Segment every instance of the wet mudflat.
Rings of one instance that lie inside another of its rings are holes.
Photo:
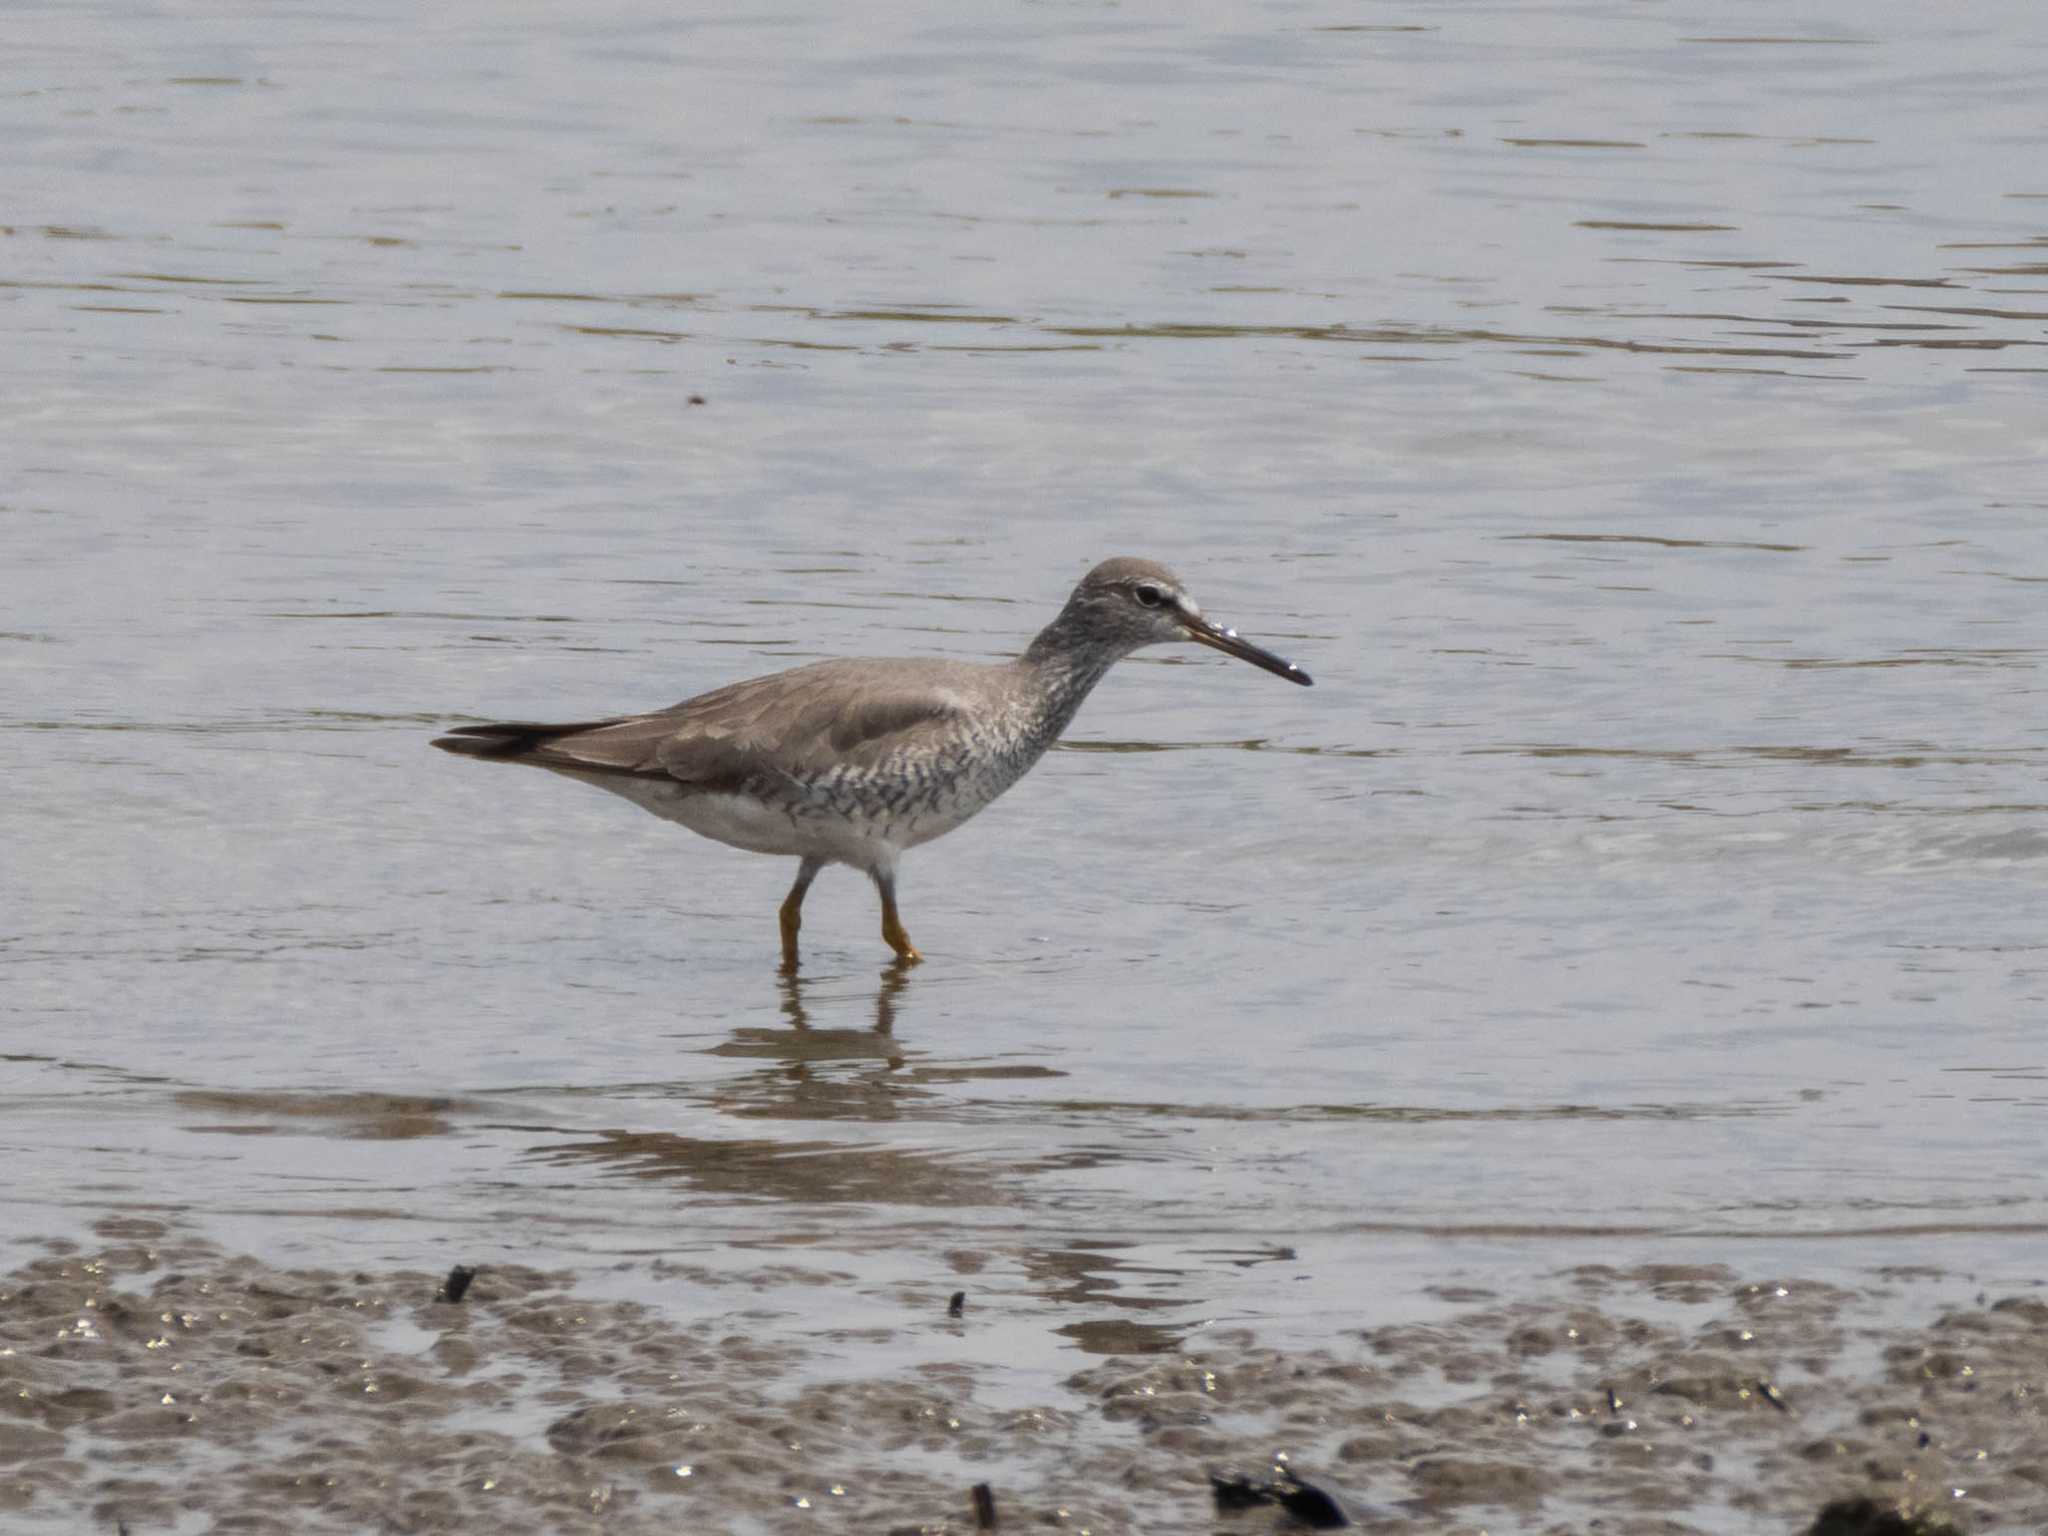
[[[1945,1301],[1939,1276],[1901,1271],[1858,1290],[1790,1275],[1746,1278],[1720,1265],[1586,1266],[1542,1278],[1513,1298],[1459,1289],[1433,1323],[1349,1328],[1315,1349],[1267,1348],[1250,1329],[1216,1329],[1195,1347],[1098,1360],[1021,1402],[987,1371],[931,1359],[882,1375],[833,1378],[798,1337],[749,1326],[746,1275],[715,1277],[655,1261],[655,1287],[727,1286],[729,1314],[685,1328],[665,1308],[584,1294],[576,1274],[492,1265],[453,1303],[427,1271],[282,1269],[140,1218],[107,1218],[87,1246],[29,1261],[0,1281],[0,1514],[33,1515],[48,1528],[354,1531],[964,1531],[976,1529],[969,1490],[988,1482],[1005,1528],[1108,1532],[1293,1529],[1272,1508],[1218,1509],[1210,1480],[1292,1467],[1367,1529],[1686,1532],[1709,1528],[1801,1532],[1825,1502],[1859,1495],[1969,1531],[2035,1529],[2048,1521],[2048,1300],[2038,1293]],[[917,1342],[984,1325],[972,1291],[960,1317],[911,1296],[893,1330],[914,1363]]]

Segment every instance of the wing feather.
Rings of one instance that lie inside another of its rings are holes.
[[[567,770],[668,778],[705,789],[736,788],[759,774],[810,780],[834,769],[871,770],[920,741],[953,733],[964,718],[979,668],[958,662],[903,660],[887,662],[829,661],[723,687],[654,713],[561,725],[513,722],[462,727],[432,743],[452,752]]]

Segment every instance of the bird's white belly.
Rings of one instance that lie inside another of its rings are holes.
[[[890,860],[893,852],[922,843],[956,827],[972,813],[908,815],[879,822],[828,814],[807,814],[748,795],[703,790],[656,778],[556,770],[617,794],[652,814],[726,845],[764,854],[817,858],[869,870]]]

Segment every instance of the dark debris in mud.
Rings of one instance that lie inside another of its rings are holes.
[[[1935,1516],[1922,1512],[1904,1512],[1870,1499],[1840,1499],[1823,1507],[1806,1536],[1956,1536],[1955,1527]]]
[[[1576,1270],[1550,1279],[1547,1299],[1511,1301],[1477,1292],[1445,1321],[1369,1328],[1315,1351],[1279,1352],[1242,1333],[1205,1334],[1199,1349],[1098,1359],[1030,1408],[985,1406],[1002,1365],[935,1362],[868,1379],[834,1380],[810,1341],[744,1319],[679,1324],[652,1306],[578,1297],[570,1276],[492,1263],[451,1306],[432,1274],[272,1269],[134,1217],[103,1222],[98,1251],[53,1253],[0,1278],[0,1528],[341,1532],[648,1533],[687,1530],[957,1534],[995,1517],[974,1486],[1000,1488],[1004,1528],[1100,1532],[1284,1532],[1287,1500],[1312,1489],[1371,1530],[1578,1532],[1647,1536],[1736,1531],[1837,1536],[1932,1536],[2048,1527],[2048,1303],[2030,1295],[1997,1299],[1908,1325],[1899,1295],[1788,1279],[1748,1282],[1714,1266]],[[1211,1468],[1316,1468],[1313,1484],[1285,1471],[1220,1509]]]
[[[1346,1527],[1352,1523],[1338,1500],[1318,1486],[1305,1480],[1285,1465],[1276,1467],[1272,1478],[1210,1474],[1212,1496],[1219,1511],[1235,1511],[1271,1504],[1285,1512],[1297,1525],[1311,1529],[1330,1529]]]

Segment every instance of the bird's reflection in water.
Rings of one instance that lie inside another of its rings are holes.
[[[875,998],[873,1034],[884,1037],[893,1035],[897,1012],[897,1001],[907,988],[911,972],[911,966],[899,963],[884,968]],[[804,1000],[804,982],[799,972],[785,970],[778,973],[778,982],[781,992],[780,1009],[794,1030],[809,1031],[814,1027]]]
[[[584,1163],[643,1179],[680,1179],[704,1191],[810,1203],[840,1200],[938,1207],[988,1203],[994,1171],[988,1163],[930,1149],[896,1146],[892,1133],[869,1134],[859,1125],[928,1117],[945,1109],[945,1089],[922,1081],[924,1052],[905,1049],[892,1035],[897,1009],[907,987],[907,968],[885,971],[872,1004],[873,1028],[819,1027],[814,1018],[865,1017],[869,1006],[865,990],[841,991],[845,976],[809,992],[797,977],[780,977],[777,1002],[784,1024],[739,1027],[706,1054],[756,1064],[710,1085],[693,1076],[677,1093],[735,1120],[784,1122],[745,1133],[687,1116],[682,1130],[616,1127],[535,1150],[555,1163]],[[844,1129],[794,1123],[839,1121]]]
[[[756,1059],[772,1064],[721,1083],[711,1100],[717,1108],[738,1116],[808,1119],[894,1120],[916,1101],[932,1096],[904,1072],[920,1053],[904,1049],[894,1038],[899,1002],[909,985],[910,967],[895,964],[884,970],[873,1003],[873,1026],[862,1029],[823,1027],[814,1021],[813,1005],[841,1001],[845,995],[835,992],[806,995],[807,985],[799,973],[778,974],[779,1008],[788,1028],[739,1028],[709,1055]]]
[[[860,1009],[865,994],[842,991],[834,981],[812,991],[798,975],[778,975],[778,1007],[787,1027],[740,1026],[706,1054],[763,1063],[701,1091],[712,1106],[736,1117],[883,1121],[969,1117],[977,1123],[1001,1109],[961,1098],[962,1085],[1063,1077],[1059,1069],[1013,1059],[971,1060],[936,1058],[928,1050],[906,1046],[894,1036],[899,1011],[906,1009],[912,973],[905,965],[885,969],[873,998],[871,1028],[830,1027],[819,1023]]]

